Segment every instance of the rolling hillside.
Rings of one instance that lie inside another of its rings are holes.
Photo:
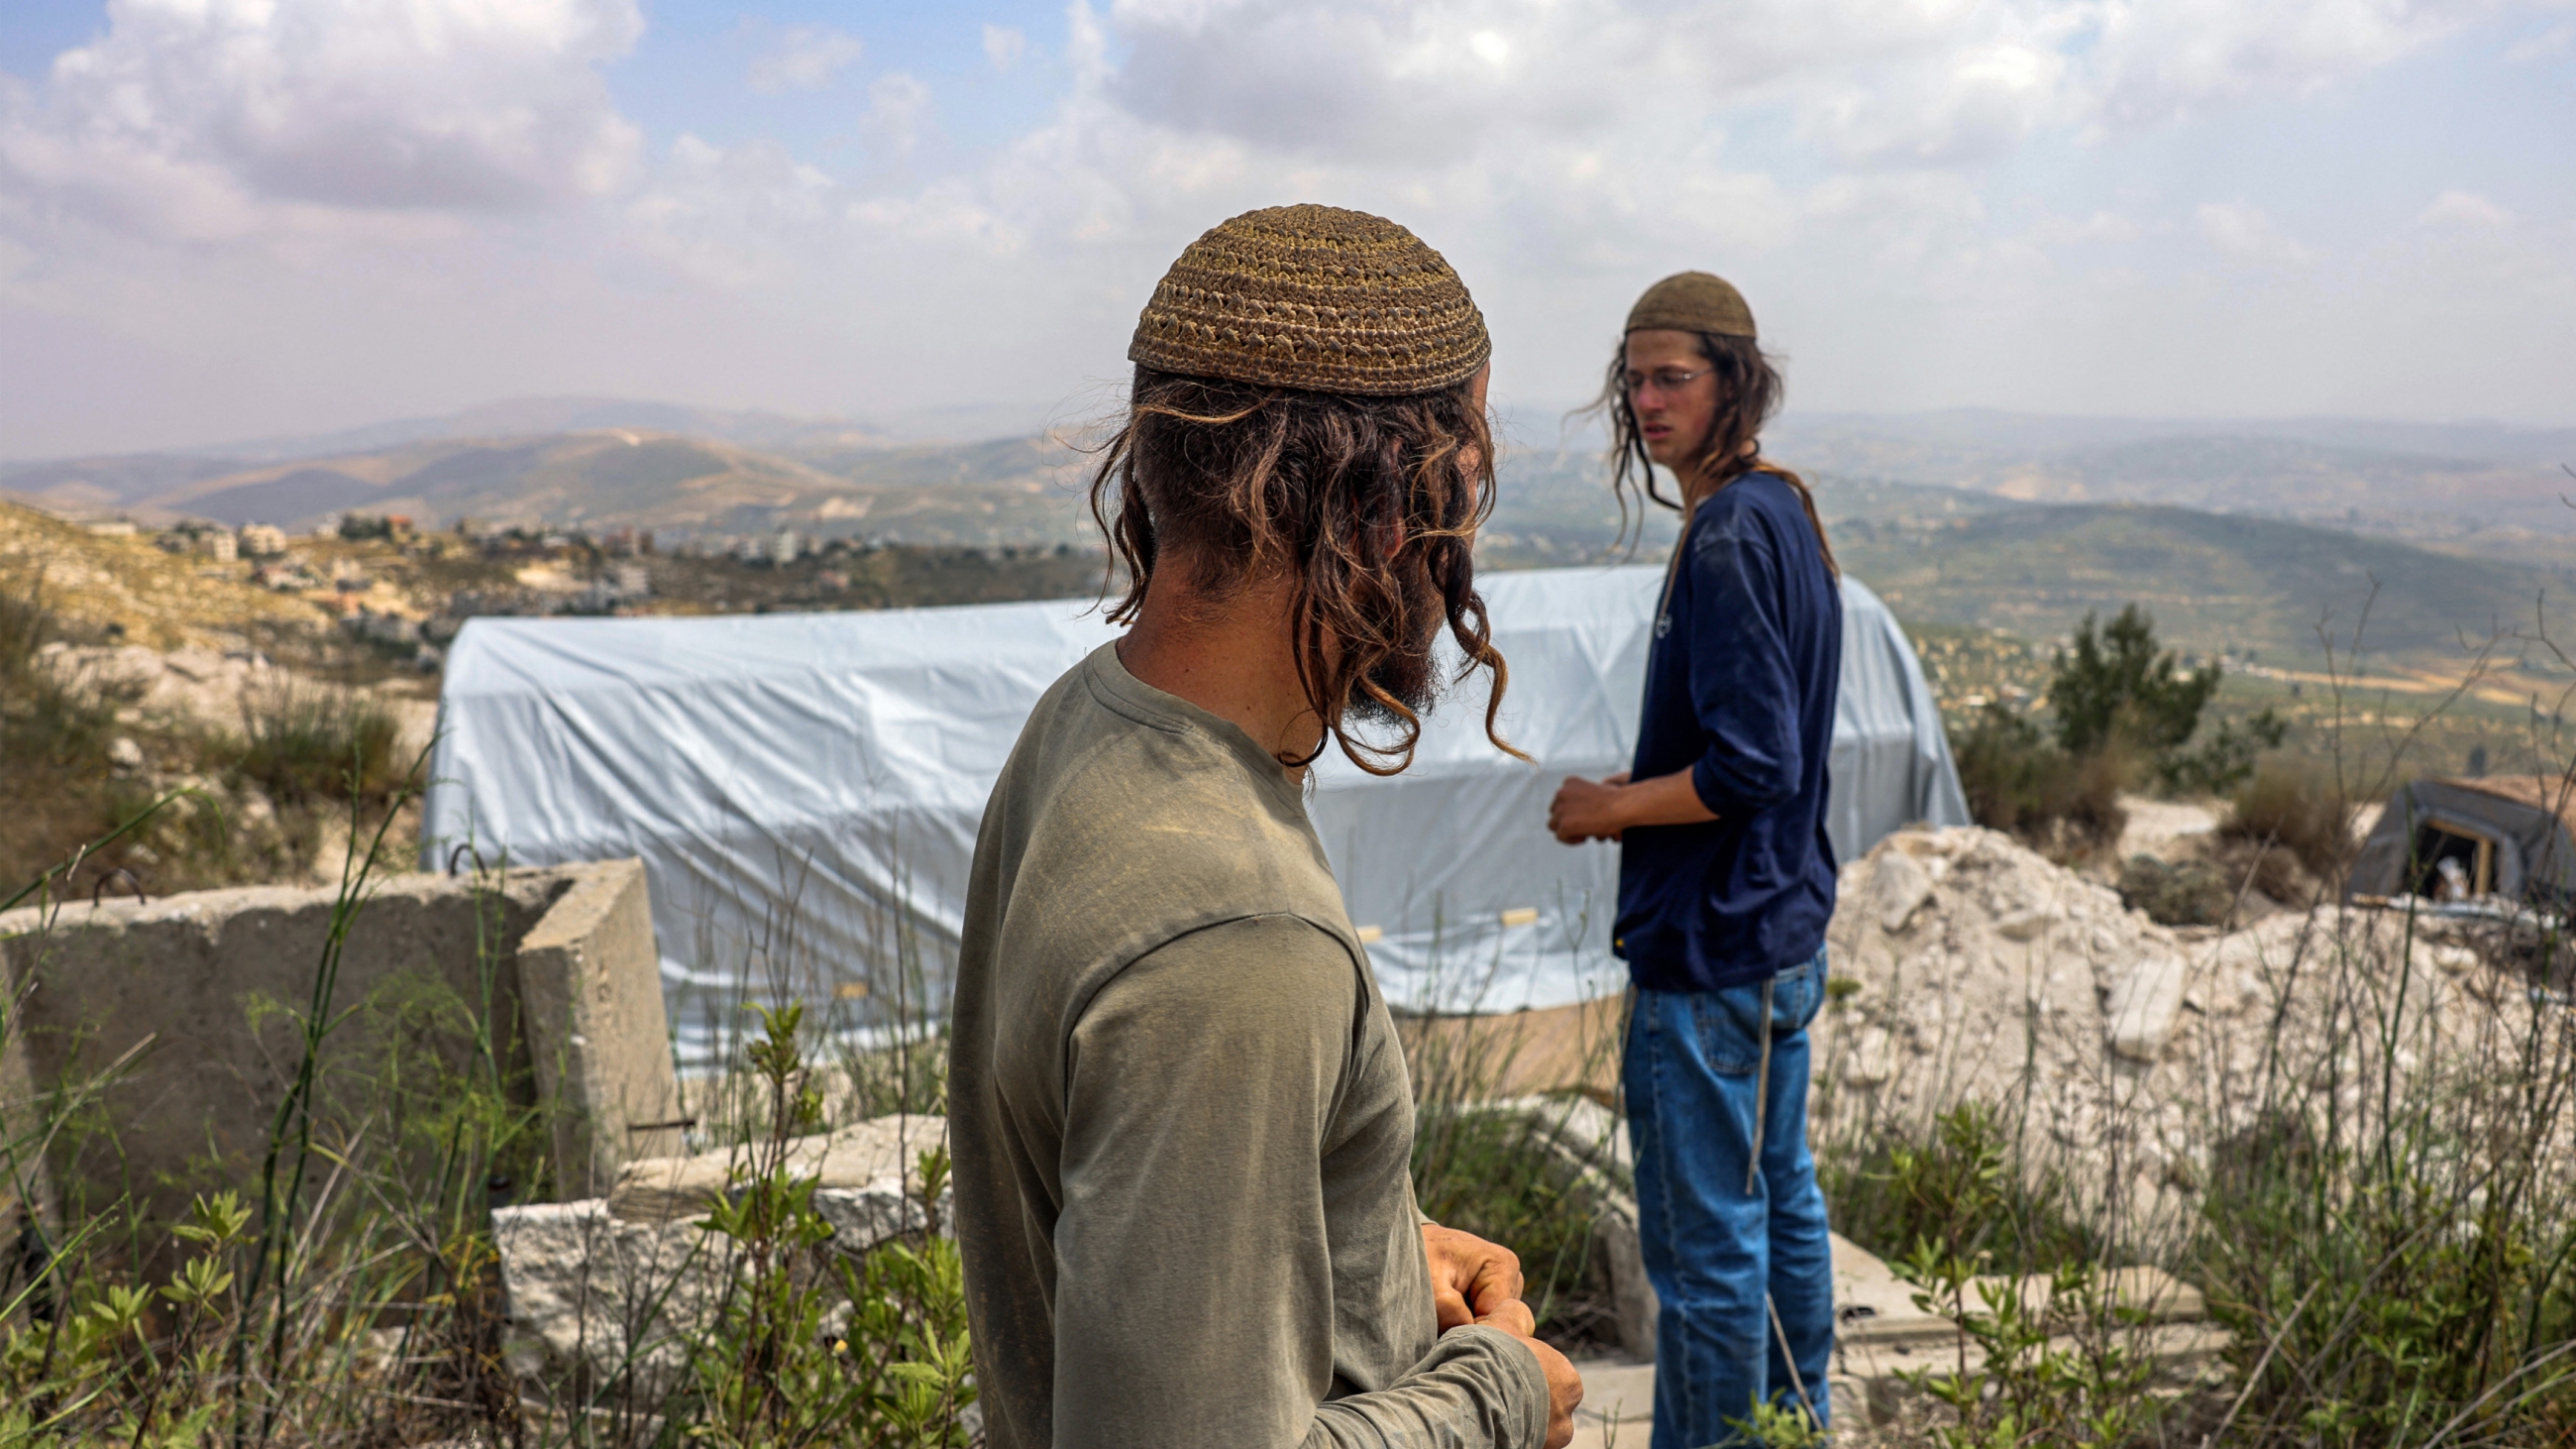
[[[2537,595],[2576,591],[2576,541],[2532,531],[2529,549],[2481,559],[2412,544],[2445,542],[2430,524],[2396,537],[2361,534],[2356,512],[2396,531],[2396,503],[2434,501],[2438,480],[2487,506],[2538,504],[2508,464],[2342,449],[2296,437],[2139,436],[2058,419],[2029,439],[2056,449],[2037,462],[1964,426],[1882,429],[1868,448],[1791,431],[1787,457],[1880,465],[1876,475],[1831,465],[1810,474],[1847,565],[1912,620],[1992,627],[2043,640],[2133,599],[2151,607],[2166,637],[2202,650],[2251,647],[2270,660],[2315,660],[2321,616],[2347,631],[2377,580],[2370,645],[2431,660],[2457,654],[2460,638],[2528,618]],[[463,517],[597,530],[630,525],[677,537],[760,533],[780,528],[916,544],[990,547],[1095,543],[1082,497],[1091,458],[1057,439],[1024,436],[972,443],[892,446],[756,414],[730,421],[738,431],[778,430],[786,450],[766,451],[704,436],[620,427],[514,436],[423,438],[367,449],[215,469],[206,459],[115,459],[10,470],[0,486],[139,494],[138,515],[306,526],[335,511],[399,512],[435,524]],[[1585,563],[1625,556],[1621,515],[1592,452],[1520,447],[1507,451],[1483,553],[1490,568]],[[1635,547],[1651,558],[1671,539],[1670,514],[1628,519]],[[1955,467],[1964,487],[1889,480],[1895,468]],[[2259,497],[2317,515],[2306,522],[2223,508]],[[606,403],[583,413],[571,401],[510,417],[614,416]],[[2114,501],[2137,491],[2185,497],[2194,507]]]
[[[2474,560],[2289,522],[2157,506],[2082,504],[1997,508],[1948,517],[1844,514],[1832,526],[1845,567],[1872,583],[1902,616],[1997,628],[2037,640],[2063,636],[2088,612],[2107,612],[2132,599],[2151,609],[2166,639],[2210,652],[2247,647],[2274,661],[2312,660],[2324,652],[2315,630],[2324,619],[2345,646],[2366,602],[2371,610],[2363,644],[2375,653],[2439,659],[2462,653],[2462,639],[2531,623],[2535,604],[2545,592],[2563,600],[2576,581],[2576,561],[2555,570]]]

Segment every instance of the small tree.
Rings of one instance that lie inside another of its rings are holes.
[[[2160,755],[2182,745],[2194,732],[2203,709],[2220,684],[2220,671],[2215,664],[2184,674],[2173,652],[2159,652],[2151,616],[2132,602],[2097,636],[2097,617],[2089,612],[2076,634],[2072,650],[2057,657],[2051,692],[2059,747],[2073,757],[2098,753],[2118,737],[2145,752]]]
[[[2225,793],[2251,777],[2256,755],[2283,742],[2287,726],[2268,708],[2239,723],[2222,721],[2196,748],[2188,748],[2222,676],[2215,663],[2185,673],[2173,651],[2159,650],[2151,615],[2131,602],[2105,628],[2089,613],[2077,631],[2072,649],[2057,658],[2051,692],[2058,746],[2071,759],[2095,758],[2131,750],[2151,761],[2156,775],[2165,788]]]

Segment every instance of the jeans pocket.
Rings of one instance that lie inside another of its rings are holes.
[[[1758,1070],[1769,1029],[1764,1010],[1764,983],[1757,983],[1691,994],[1691,1006],[1702,1058],[1710,1070],[1721,1075],[1749,1076]]]
[[[1829,971],[1826,948],[1820,946],[1815,955],[1806,962],[1783,973],[1777,980],[1773,1024],[1774,1032],[1785,1033],[1806,1029],[1820,1012],[1827,997]]]

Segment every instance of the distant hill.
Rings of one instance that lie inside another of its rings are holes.
[[[2460,657],[2462,637],[2482,638],[2498,626],[2529,625],[2542,594],[2561,601],[2576,584],[2576,558],[2554,569],[2470,559],[2296,523],[2160,506],[2061,503],[1968,511],[1945,517],[1884,511],[1856,516],[1828,505],[1835,545],[1845,567],[1872,584],[1901,616],[1991,627],[2038,639],[2062,637],[2088,612],[2107,614],[2134,600],[2154,613],[2163,638],[2208,652],[2252,647],[2273,660],[2315,660],[2323,651],[2315,630],[2325,618],[2344,648],[2366,603],[2370,612],[2364,646],[2374,652],[2434,660]]]
[[[530,437],[419,442],[366,452],[255,467],[192,482],[144,501],[151,510],[236,524],[257,521],[301,528],[327,514],[357,510],[408,514],[429,523],[466,517],[588,527],[642,526],[731,531],[766,528],[826,508],[845,485],[794,460],[703,438],[611,429]]]
[[[2545,564],[2576,544],[2576,510],[2560,500],[2576,486],[2558,464],[2576,461],[2576,429],[2524,429],[2489,423],[2411,424],[2339,419],[2219,421],[2059,418],[1961,410],[1917,415],[1792,414],[1774,428],[1765,444],[1776,456],[1821,473],[1873,477],[1996,493],[2029,501],[2151,503],[2272,516],[2390,537],[2458,553]]]
[[[426,442],[620,430],[687,435],[759,449],[847,446],[878,440],[877,433],[849,421],[808,418],[760,410],[732,410],[633,400],[579,396],[505,400],[439,416],[397,420],[333,433],[274,437],[217,445],[206,452],[253,462],[271,462],[368,452]]]
[[[2576,589],[2576,532],[2547,475],[2488,457],[2374,450],[2272,432],[2220,437],[2103,420],[1930,415],[1913,419],[1799,419],[1768,446],[1811,478],[1846,562],[1910,619],[1999,627],[2046,639],[2133,599],[2150,605],[2167,637],[2205,649],[2250,645],[2277,657],[2312,658],[2320,612],[2350,622],[2375,576],[2381,584],[2372,639],[2380,647],[2439,657],[2498,618],[2525,618],[2537,592]],[[435,437],[259,462],[160,455],[0,468],[0,487],[79,509],[111,497],[139,515],[304,526],[337,511],[399,512],[435,525],[462,517],[599,529],[631,524],[675,537],[759,533],[782,527],[911,543],[991,546],[1096,542],[1083,499],[1093,457],[1052,436],[894,445],[862,431],[759,414],[729,414],[737,434],[776,433],[774,448],[640,426]],[[1605,561],[1632,547],[1653,558],[1673,535],[1670,513],[1621,514],[1593,450],[1507,447],[1484,553],[1492,567]],[[567,398],[460,415],[500,424],[680,417],[642,405]],[[2527,444],[2520,434],[2463,426],[2458,439],[2493,451]]]

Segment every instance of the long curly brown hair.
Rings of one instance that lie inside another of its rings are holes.
[[[1798,474],[1747,449],[1785,400],[1785,384],[1774,362],[1748,337],[1695,332],[1699,350],[1714,370],[1721,402],[1708,433],[1678,476],[1681,498],[1664,497],[1626,389],[1625,337],[1609,363],[1602,393],[1584,412],[1598,411],[1606,416],[1611,436],[1609,452],[1613,490],[1620,504],[1622,532],[1627,528],[1631,494],[1636,496],[1641,521],[1649,503],[1688,515],[1692,507],[1749,472],[1766,470],[1783,478],[1800,499],[1829,573],[1839,579],[1839,569],[1809,486]]]
[[[1491,674],[1484,729],[1496,747],[1524,759],[1495,729],[1508,675],[1473,580],[1472,539],[1493,503],[1494,447],[1486,418],[1466,385],[1420,396],[1380,398],[1309,392],[1169,374],[1138,367],[1124,423],[1106,444],[1090,484],[1090,509],[1130,581],[1107,617],[1122,625],[1136,619],[1157,567],[1187,567],[1192,591],[1221,599],[1258,579],[1285,574],[1294,583],[1290,613],[1300,687],[1328,735],[1311,754],[1282,762],[1303,767],[1334,742],[1364,772],[1390,776],[1410,765],[1422,731],[1417,711],[1435,680],[1434,644],[1444,627],[1463,656],[1451,684],[1482,668]],[[1351,727],[1356,719],[1384,725],[1393,737],[1374,741]]]

